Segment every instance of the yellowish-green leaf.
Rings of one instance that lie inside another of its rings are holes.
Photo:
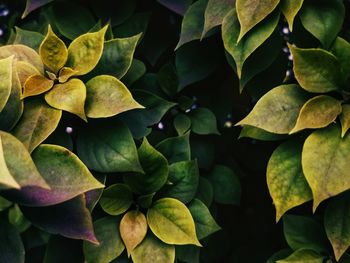
[[[7,166],[4,155],[1,137],[0,135],[0,189],[5,188],[15,188],[20,189],[20,185],[19,185],[11,174]]]
[[[64,67],[60,69],[58,76],[59,76],[58,79],[60,83],[64,83],[70,78],[76,74],[77,74],[77,71],[72,69],[68,67]]]
[[[20,28],[15,26],[15,29],[16,33],[15,38],[13,42],[13,44],[22,44],[30,47],[37,51],[38,50],[41,43],[45,37],[45,36],[38,32],[26,30]]]
[[[332,97],[324,95],[320,95],[313,98],[306,102],[301,109],[295,126],[290,133],[291,134],[307,128],[313,128],[313,129],[326,127],[331,123],[335,121],[335,120],[342,110],[341,102],[337,100]]]
[[[346,105],[342,105],[342,112],[340,116],[340,121],[342,129],[342,132],[341,137],[343,138],[346,134],[348,130],[350,127],[350,104],[344,104]]]
[[[240,33],[237,42],[239,42],[247,32],[248,32],[265,18],[276,8],[280,1],[281,0],[236,0],[236,6],[238,17],[241,27]]]
[[[17,61],[23,61],[33,65],[42,75],[44,72],[44,66],[38,53],[34,50],[24,45],[18,44],[14,44],[16,45],[7,45],[0,47],[0,59],[6,58],[11,56],[14,55],[14,59]]]
[[[172,245],[166,244],[162,242],[151,234],[148,234],[142,243],[133,250],[131,256],[134,263],[173,263],[175,260],[175,247]]]
[[[52,30],[50,25],[49,24],[47,34],[45,38],[41,44],[39,48],[39,53],[44,64],[49,69],[56,74],[65,64],[67,61],[68,55],[68,51],[65,44]]]
[[[310,92],[319,93],[325,93],[336,90],[342,85],[342,80],[341,69],[340,64],[337,58],[331,53],[325,50],[317,48],[305,49],[295,47],[288,45],[292,53],[294,63],[293,68],[295,76],[298,82],[302,88]]]
[[[282,260],[279,260],[275,262],[277,263],[323,263],[324,261],[324,257],[313,250],[307,249],[301,249],[296,251],[288,257]]]
[[[338,261],[348,248],[350,245],[350,197],[349,192],[347,192],[334,198],[329,202],[325,211],[324,220],[325,229],[328,237],[332,245],[336,260]]]
[[[120,228],[120,231],[121,237],[124,243],[127,250],[128,255],[131,256],[130,255],[135,248],[143,241],[147,233],[147,220],[145,216],[142,212],[136,211],[130,211],[125,214],[121,220],[119,228]]]
[[[319,204],[324,200],[350,189],[349,171],[350,169],[350,136],[341,137],[341,132],[338,125],[332,125],[328,127],[314,132],[306,139],[303,149],[302,156],[302,163],[303,171],[310,187],[311,187],[314,201],[313,210],[315,211]]]
[[[86,121],[86,118],[84,110],[84,106],[86,98],[86,88],[84,84],[81,80],[77,79],[72,79],[67,82],[62,84],[56,84],[49,92],[45,94],[45,99],[48,104],[53,107],[59,109],[69,112],[78,116],[82,119]]]
[[[272,133],[281,134],[286,134],[290,132],[295,125],[300,110],[308,99],[308,94],[295,84],[288,85],[284,85],[274,88],[263,96],[257,103],[249,115],[236,125],[250,125],[267,131]]]
[[[45,93],[46,92],[52,88],[54,84],[54,81],[45,77],[41,75],[32,75],[24,82],[22,99],[30,96],[34,96]]]
[[[133,195],[131,190],[129,186],[122,184],[118,183],[120,184],[114,184],[110,186],[106,189],[104,190],[99,203],[104,211],[109,214],[112,215],[118,215],[122,214],[128,210],[132,204],[133,202]]]
[[[193,244],[197,246],[201,246],[197,238],[196,233],[194,221],[190,212],[186,206],[181,202],[176,199],[170,198],[163,198],[156,201],[148,211],[147,214],[147,219],[149,226],[152,231],[159,239],[168,244],[174,244],[178,245]]]
[[[57,127],[62,115],[62,111],[53,108],[49,106],[44,102],[40,100],[33,100],[25,103],[24,109],[24,113],[12,133],[25,145],[29,152],[31,152],[51,134]]]
[[[94,69],[94,68],[98,63],[102,55],[104,44],[104,39],[105,33],[108,27],[108,25],[97,32],[91,33],[87,33],[80,36],[74,40],[72,42],[68,48],[68,57],[67,66],[77,71],[76,75],[83,75],[89,72]]]
[[[0,61],[0,113],[5,106],[10,96],[11,92],[12,83],[13,61],[13,56],[11,56],[3,60],[2,58]]]
[[[17,61],[17,63],[15,65],[20,83],[21,83],[21,87],[25,87],[24,86],[25,81],[31,76],[34,75],[41,75],[37,68],[36,68],[31,64],[27,62],[23,61]]]
[[[86,84],[87,91],[86,108],[86,112],[87,116],[91,118],[95,118],[110,117],[129,110],[134,109],[139,109],[144,107],[135,101],[132,96],[130,92],[124,84],[116,78],[112,76],[106,75],[101,75],[89,80]]]
[[[293,29],[293,26],[294,20],[296,16],[300,10],[303,4],[304,0],[282,0],[281,3],[281,8],[282,12],[287,20],[290,31],[294,30]]]
[[[274,151],[269,161],[267,168],[267,182],[270,194],[276,209],[276,221],[278,222],[285,212],[292,208],[300,205],[312,199],[312,193],[303,173],[301,164],[302,142],[293,140],[282,144]]]

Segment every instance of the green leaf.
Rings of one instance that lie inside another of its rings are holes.
[[[132,204],[133,202],[133,195],[131,191],[130,187],[124,184],[113,184],[104,190],[100,200],[99,202],[103,210],[107,213],[111,215],[118,215],[122,214],[128,210]]]
[[[237,43],[239,35],[240,30],[240,26],[237,15],[236,10],[232,9],[225,17],[222,25],[222,37],[226,51],[231,55],[235,62],[238,76],[241,79],[243,66],[245,62],[259,46],[261,46],[272,34],[276,28],[279,20],[279,12],[274,12],[260,24],[255,27],[247,34]]]
[[[16,35],[13,43],[16,44],[21,44],[29,47],[35,50],[39,50],[39,47],[43,40],[44,40],[45,36],[40,33],[33,31],[25,30],[18,27],[15,27],[16,31]]]
[[[87,33],[78,37],[72,41],[68,48],[68,57],[67,66],[77,71],[76,75],[83,75],[88,73],[93,70],[98,63],[101,57],[103,52],[104,42],[104,37],[108,26],[104,26],[100,31],[92,33]]]
[[[191,120],[187,115],[183,114],[178,114],[174,119],[173,123],[176,130],[179,136],[183,135],[190,129],[191,125]]]
[[[84,242],[83,247],[85,259],[87,263],[101,263],[110,262],[120,256],[124,250],[125,247],[120,236],[119,227],[120,217],[104,217],[94,222],[94,226],[96,238],[100,241],[100,245],[95,245],[88,242]]]
[[[302,88],[310,92],[317,93],[325,93],[339,89],[342,84],[342,77],[340,69],[340,64],[336,57],[328,51],[321,49],[316,48],[308,49],[297,48],[289,45],[289,47],[292,53],[294,63],[293,68],[295,76],[298,82]]]
[[[124,243],[129,257],[132,252],[144,239],[146,237],[148,225],[147,224],[147,220],[145,216],[142,212],[136,211],[129,211],[122,218],[119,226],[120,230],[121,237]]]
[[[241,27],[240,33],[237,42],[239,42],[247,32],[248,32],[259,23],[263,20],[276,8],[280,1],[281,0],[236,0],[236,8],[238,17]]]
[[[195,223],[196,227],[196,233],[199,240],[200,240],[220,230],[221,229],[220,227],[215,221],[206,205],[201,201],[197,199],[195,199],[190,202],[188,206],[188,207],[191,213]]]
[[[289,134],[295,133],[304,129],[310,128],[315,129],[319,128],[323,128],[327,126],[331,123],[334,122],[337,117],[342,111],[341,102],[334,98],[329,96],[323,95],[318,96],[314,97],[305,103],[301,109],[295,126]]]
[[[128,174],[123,176],[124,181],[128,184],[135,193],[140,194],[149,194],[158,191],[166,182],[168,178],[169,169],[167,160],[163,155],[150,145],[145,137],[142,144],[138,150],[139,157],[144,173]]]
[[[160,87],[169,97],[172,97],[176,95],[178,90],[179,82],[177,74],[176,69],[172,62],[168,62],[160,68],[157,75],[157,79]]]
[[[24,109],[24,113],[12,133],[25,145],[29,152],[31,152],[47,138],[57,127],[61,118],[62,112],[51,107],[39,100],[33,100],[25,103]]]
[[[276,221],[278,222],[285,212],[292,208],[302,204],[308,201],[312,200],[312,193],[308,184],[302,171],[301,159],[302,147],[303,145],[301,141],[291,140],[280,145],[273,153],[269,161],[267,168],[267,182],[270,194],[276,209]]]
[[[53,87],[54,83],[54,81],[43,76],[38,74],[37,74],[29,76],[24,83],[23,88],[23,92],[22,99],[26,98],[26,97],[39,95],[44,93],[48,91]]]
[[[250,125],[267,131],[272,133],[281,134],[286,134],[290,132],[295,125],[300,110],[308,99],[308,94],[301,89],[297,84],[291,84],[279,86],[266,93],[256,104],[255,106],[248,116],[235,125]]]
[[[283,259],[291,255],[294,252],[290,249],[284,249],[282,250],[281,250],[275,253],[268,259],[266,263],[276,263],[277,260]]]
[[[344,104],[346,105],[342,105],[342,112],[340,116],[340,121],[342,129],[341,137],[342,137],[343,139],[347,132],[350,127],[350,105],[348,104]]]
[[[244,138],[249,138],[264,141],[275,141],[282,140],[286,138],[286,136],[278,134],[271,133],[266,131],[262,129],[247,125],[245,125],[241,131],[239,137],[239,139]]]
[[[12,73],[13,63],[13,56],[0,60],[0,112],[2,111],[6,104],[9,98],[11,93],[12,83],[12,77],[13,71]]]
[[[333,45],[330,51],[335,55],[340,63],[341,68],[344,81],[348,79],[350,75],[350,43],[340,37],[337,37],[333,44]]]
[[[281,10],[286,19],[287,20],[290,31],[293,31],[293,26],[294,20],[296,16],[300,10],[303,4],[304,0],[282,0],[281,3]]]
[[[224,204],[228,204],[239,205],[240,201],[241,192],[241,188],[240,183],[238,177],[231,168],[221,165],[216,165],[213,169],[208,179],[209,179],[212,184],[214,191],[214,198],[216,202]]]
[[[320,253],[324,252],[326,253],[328,249],[328,242],[323,228],[318,222],[311,218],[303,216],[289,215],[285,215],[283,218],[283,229],[285,238],[289,246],[295,251],[301,249],[311,249],[315,251]]]
[[[9,209],[8,214],[8,219],[10,223],[14,226],[15,226],[19,233],[23,233],[25,231],[29,228],[31,224],[24,216],[20,208],[16,203],[14,206]]]
[[[23,263],[25,262],[25,251],[20,235],[14,226],[13,226],[3,219],[0,225],[0,262],[4,262]]]
[[[49,187],[45,181],[41,176],[38,171],[28,151],[22,143],[16,138],[10,134],[2,131],[0,131],[0,136],[1,146],[0,144],[1,178],[0,183],[2,184],[11,186],[16,188],[33,187],[40,187],[48,189]]]
[[[191,129],[194,133],[202,135],[213,134],[221,135],[219,131],[218,131],[216,118],[213,112],[207,108],[197,108],[190,112],[189,116],[191,120]]]
[[[296,251],[288,257],[282,260],[279,260],[275,262],[277,263],[323,263],[324,261],[324,256],[323,256],[312,250],[308,249],[301,249]]]
[[[120,122],[115,122],[115,121],[109,124],[102,124],[97,127],[93,126],[88,129],[81,130],[77,139],[77,151],[79,158],[91,169],[103,173],[126,172],[143,172],[139,159],[136,146],[131,134],[127,126]]]
[[[49,92],[45,94],[45,100],[51,107],[69,112],[78,116],[85,121],[87,121],[85,114],[84,107],[85,102],[86,98],[86,88],[84,84],[81,80],[74,78],[65,83],[59,84],[55,84],[53,88]]]
[[[306,140],[303,148],[302,159],[302,165],[305,176],[312,190],[314,202],[313,208],[314,212],[318,206],[323,200],[336,195],[350,188],[350,183],[348,179],[348,172],[350,168],[350,162],[348,161],[350,142],[350,138],[348,135],[341,139],[341,133],[340,128],[336,125],[332,125],[324,129],[317,130],[310,135]]]
[[[136,13],[131,16],[122,24],[118,26],[113,28],[113,32],[116,36],[125,38],[126,37],[130,37],[140,33],[141,32],[146,32],[151,15],[151,13],[149,12],[139,12],[141,13]],[[139,41],[143,40],[141,38]]]
[[[129,69],[128,69],[127,73],[123,76],[122,80],[125,85],[130,86],[145,74],[146,70],[146,66],[145,65],[142,61],[135,59],[133,59]]]
[[[114,76],[120,80],[128,71],[132,63],[134,53],[138,42],[142,34],[138,34],[132,37],[124,38],[116,38],[105,42],[102,56],[93,72],[94,76],[98,75],[105,74]]]
[[[195,198],[200,200],[201,201],[208,207],[210,207],[213,201],[214,197],[214,192],[213,187],[210,181],[206,178],[202,176],[200,176],[199,179],[199,184],[197,190],[197,192]]]
[[[341,29],[343,24],[345,12],[345,8],[342,0],[327,1],[327,0],[315,0],[311,1],[306,1],[303,6],[301,10],[300,15],[301,21],[305,29],[308,31],[320,41],[325,49],[329,48],[335,39],[337,35]]]
[[[191,152],[189,138],[190,133],[186,133],[186,134],[180,136],[174,137],[169,137],[157,144],[155,148],[162,154],[164,155],[170,164],[177,162],[183,161],[187,161],[191,160]]]
[[[168,244],[174,244],[178,245],[193,244],[198,246],[202,246],[197,239],[194,221],[188,208],[181,202],[175,199],[171,198],[163,198],[156,201],[148,211],[147,214],[147,218],[149,226],[152,231],[159,239]]]
[[[192,245],[184,245],[180,246],[176,246],[175,248],[176,252],[176,258],[182,262],[191,263],[199,263],[200,261],[200,248],[196,246]]]
[[[143,208],[148,208],[152,205],[153,199],[156,193],[152,193],[150,194],[142,195],[137,197],[137,204],[141,206]]]
[[[116,78],[112,76],[106,75],[101,75],[89,80],[86,84],[87,95],[86,102],[86,113],[88,117],[93,118],[101,118],[110,117],[118,114],[122,112],[134,109],[140,109],[144,107],[136,102],[127,88],[123,83]]]
[[[44,39],[39,48],[39,53],[42,60],[45,66],[51,70],[55,74],[64,66],[67,61],[68,57],[68,52],[67,48],[65,44],[52,30],[50,25],[49,24],[47,34]]]
[[[191,201],[194,197],[196,193],[199,181],[199,171],[197,161],[193,160],[194,161],[185,161],[174,163],[169,166],[169,176],[168,180],[171,184],[164,187],[161,192],[161,196],[174,198],[179,200],[185,204]]]
[[[169,245],[162,242],[151,234],[150,234],[145,237],[142,243],[133,250],[131,256],[134,263],[173,263],[175,260],[175,248],[173,245]]]
[[[175,49],[175,50],[182,46],[182,45],[191,41],[201,39],[204,23],[204,13],[206,9],[208,0],[200,0],[195,2],[189,7],[184,15],[182,22],[180,39]]]
[[[224,18],[229,11],[233,9],[235,5],[235,1],[233,0],[209,0],[205,10],[204,17],[204,27],[201,38],[205,37],[208,32],[215,27],[221,25],[223,21]]]

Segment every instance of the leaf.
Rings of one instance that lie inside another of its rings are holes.
[[[40,187],[48,189],[49,187],[45,181],[41,176],[38,171],[28,151],[22,143],[16,138],[12,135],[6,132],[0,131],[0,139],[1,143],[0,150],[1,152],[0,156],[1,160],[1,178],[0,183],[2,184],[9,185],[16,188],[33,187]]]
[[[25,110],[19,122],[16,126],[12,133],[25,145],[29,152],[31,152],[46,139],[47,139],[50,134],[55,131],[58,125],[62,115],[61,111],[52,108],[41,101],[37,100],[33,100],[25,103]]]
[[[23,87],[25,82],[30,76],[35,75],[41,75],[37,68],[36,68],[31,64],[27,62],[21,61],[17,61],[17,62],[15,65],[15,66],[20,84],[20,87]]]
[[[197,246],[201,246],[197,238],[196,233],[194,221],[188,208],[181,202],[175,199],[171,198],[163,198],[158,200],[148,209],[147,216],[147,220],[150,228],[155,235],[161,240],[167,244],[174,244],[178,245],[193,244]]]
[[[133,202],[133,195],[131,190],[129,186],[124,184],[113,184],[104,190],[100,200],[99,202],[103,210],[107,213],[111,215],[118,215],[122,214],[128,210],[132,204]]]
[[[175,248],[176,254],[176,258],[182,262],[191,263],[199,263],[200,261],[200,248],[196,246],[192,245],[184,245],[180,246],[176,246]]]
[[[137,197],[137,203],[140,207],[144,208],[148,208],[152,205],[153,199],[156,193],[152,193],[150,194],[142,195]]]
[[[92,176],[88,169],[78,158],[78,157],[68,150],[60,146],[55,145],[41,144],[31,155],[38,170],[47,183],[51,188],[51,190],[36,186],[38,183],[36,180],[34,186],[23,187],[20,191],[11,190],[7,192],[9,196],[20,204],[28,206],[46,206],[58,204],[75,197],[90,190],[95,189],[103,188],[104,186]],[[18,167],[19,160],[16,158],[16,164]],[[19,151],[15,151],[13,150],[17,157]],[[22,185],[19,180],[17,180],[21,186]]]
[[[149,234],[145,238],[142,243],[133,250],[131,254],[134,263],[173,263],[175,260],[175,248],[173,245],[169,245],[162,242],[154,236]]]
[[[323,95],[318,96],[314,97],[305,103],[301,109],[295,126],[289,134],[295,133],[301,130],[309,128],[317,129],[318,128],[323,128],[327,126],[331,123],[334,122],[337,117],[342,111],[341,102],[329,96]]]
[[[222,24],[224,18],[229,11],[233,9],[235,5],[235,1],[233,0],[209,0],[205,10],[204,17],[204,28],[201,37],[202,38],[213,28]]]
[[[182,161],[190,161],[191,159],[190,145],[189,138],[190,133],[186,133],[186,134],[180,136],[167,138],[156,145],[155,147],[160,153],[164,155],[170,164]]]
[[[53,1],[54,0],[27,0],[26,2],[26,6],[21,18],[24,19],[28,14],[37,9]]]
[[[302,88],[310,92],[317,93],[325,93],[336,90],[341,86],[342,79],[339,62],[335,56],[327,51],[320,49],[303,49],[294,47],[289,45],[289,47],[292,53],[294,63],[293,68],[295,76],[298,82]]]
[[[37,227],[52,234],[59,234],[69,238],[86,240],[97,245],[98,241],[96,238],[94,233],[91,215],[86,207],[85,197],[81,195],[69,200],[52,206],[40,207],[22,207],[24,215]]]
[[[112,76],[106,75],[101,75],[89,80],[86,84],[87,91],[86,106],[86,113],[88,117],[93,118],[104,118],[113,116],[118,114],[122,112],[134,109],[141,109],[144,107],[136,102],[133,98],[130,92],[123,83],[116,78]]]
[[[203,202],[197,199],[193,199],[195,200],[192,200],[188,207],[191,213],[195,223],[196,227],[196,233],[199,240],[200,240],[220,230],[220,226],[216,223],[209,210]]]
[[[13,226],[3,219],[0,225],[0,262],[5,262],[24,263],[25,261],[25,251],[20,235],[14,226]]]
[[[316,252],[312,250],[306,249],[300,249],[291,254],[290,256],[282,260],[279,260],[275,262],[277,263],[321,263],[324,261],[324,257]]]
[[[303,26],[308,31],[320,41],[325,49],[329,48],[337,36],[342,27],[344,19],[345,12],[345,8],[341,0],[330,1],[324,0],[318,1],[312,0],[314,1],[306,1],[301,10],[300,14],[300,18]]]
[[[324,129],[317,130],[310,135],[306,140],[304,144],[302,156],[302,165],[305,176],[312,190],[314,202],[313,207],[314,212],[318,206],[323,200],[336,195],[350,188],[350,183],[348,179],[348,172],[350,168],[350,164],[348,160],[349,152],[350,138],[348,135],[341,139],[341,132],[337,125],[332,125]]]
[[[169,173],[168,163],[166,159],[163,155],[150,145],[145,137],[142,144],[138,150],[139,157],[144,173],[128,174],[123,176],[124,182],[131,187],[132,191],[138,194],[150,194],[159,190],[166,182],[168,178],[168,171]]]
[[[225,17],[223,21],[222,28],[222,37],[226,51],[231,55],[235,62],[238,76],[240,79],[242,76],[242,72],[243,66],[246,60],[252,55],[254,51],[266,41],[272,34],[276,28],[279,20],[279,12],[274,12],[270,15],[261,23],[255,27],[247,34],[237,43],[238,38],[240,30],[240,26],[237,15],[236,10],[232,9]]]
[[[69,112],[78,116],[85,121],[87,121],[85,114],[84,107],[85,102],[86,98],[86,88],[83,82],[79,79],[73,78],[68,81],[68,82],[60,84],[55,84],[53,88],[49,92],[45,94],[45,100],[51,107]]]
[[[51,70],[55,74],[64,66],[67,61],[68,57],[68,51],[65,44],[52,30],[51,26],[49,24],[47,34],[44,39],[39,48],[39,53],[42,60],[45,66]]]
[[[292,208],[302,204],[308,201],[312,200],[312,193],[303,173],[301,163],[302,143],[298,140],[291,140],[282,144],[275,150],[270,158],[267,168],[267,182],[270,194],[276,209],[276,221],[278,222],[285,212]]]
[[[330,51],[336,56],[340,64],[343,77],[344,81],[345,80],[350,77],[350,45],[347,41],[340,37],[337,37],[333,44],[333,45]]]
[[[104,190],[105,189],[102,188],[98,189],[94,189],[84,193],[86,201],[86,206],[90,212],[90,213],[92,212],[99,201],[101,197]],[[106,182],[106,175],[95,175],[95,178],[104,185]]]
[[[291,255],[294,252],[290,249],[284,249],[282,250],[281,250],[275,253],[270,257],[266,263],[276,263],[277,260],[283,259]]]
[[[8,210],[8,219],[11,224],[16,227],[17,231],[20,233],[22,233],[28,229],[31,225],[31,224],[24,216],[21,210],[17,204],[16,204]]]
[[[350,222],[349,218],[350,214],[350,204],[349,193],[347,192],[334,198],[329,202],[326,208],[324,218],[324,224],[328,239],[329,239],[332,245],[336,260],[339,261],[339,260],[348,248],[350,245]]]
[[[216,165],[213,169],[209,177],[208,178],[212,184],[214,191],[214,198],[216,202],[224,204],[228,204],[239,205],[240,201],[241,192],[241,188],[240,183],[238,177],[231,168],[221,165]]]
[[[121,220],[119,228],[120,228],[120,231],[121,237],[126,247],[128,254],[129,258],[133,250],[143,241],[146,236],[147,232],[147,220],[145,216],[142,212],[136,211],[130,211],[125,214]]]
[[[204,13],[206,9],[208,1],[209,0],[200,0],[195,2],[189,7],[184,15],[182,22],[181,29],[180,39],[175,49],[175,50],[182,46],[182,45],[191,41],[201,39],[204,23]]]
[[[303,216],[289,215],[285,215],[283,218],[283,229],[285,238],[289,246],[295,251],[301,249],[310,249],[319,253],[325,252],[326,253],[328,249],[328,242],[322,226],[318,222],[311,218]]]
[[[166,7],[172,11],[178,14],[183,16],[186,11],[192,2],[192,0],[157,0],[157,2]]]
[[[183,114],[178,114],[174,119],[173,123],[176,130],[179,136],[183,135],[190,129],[191,125],[191,120],[187,115]]]
[[[2,111],[6,104],[9,98],[11,93],[12,83],[12,76],[13,60],[14,56],[12,56],[5,59],[1,59],[0,62],[0,112]]]
[[[139,159],[136,146],[131,134],[127,126],[120,122],[113,122],[109,124],[100,125],[97,127],[91,127],[88,129],[81,130],[77,139],[77,153],[81,160],[91,169],[101,173],[128,172],[143,172]]]
[[[48,91],[53,87],[54,83],[54,81],[45,77],[41,75],[35,75],[28,77],[24,83],[23,88],[23,92],[22,99],[26,98],[26,97],[39,95],[44,93]]]
[[[200,176],[199,179],[199,184],[197,190],[197,192],[195,198],[200,200],[201,201],[208,207],[210,207],[213,201],[214,197],[214,192],[213,187],[210,181],[203,176]]]
[[[81,241],[67,238],[57,235],[50,235],[49,239],[44,241],[46,244],[45,257],[44,255],[43,263],[58,263],[63,261],[67,263],[72,263],[82,261],[81,248]],[[64,252],[69,251],[69,254]]]
[[[35,50],[39,50],[39,47],[43,40],[44,40],[45,36],[40,33],[33,31],[25,30],[15,26],[16,34],[13,44],[21,44],[29,47]]]
[[[164,187],[161,192],[161,196],[165,197],[169,197],[177,199],[186,204],[191,201],[194,197],[196,193],[199,181],[199,171],[197,161],[193,160],[194,161],[183,161],[174,163],[169,166],[169,176],[168,180],[171,184]]]
[[[282,140],[287,137],[286,136],[278,134],[271,133],[266,131],[262,129],[247,125],[245,125],[241,131],[239,137],[239,139],[244,138],[249,138],[264,141],[275,141]]]
[[[202,135],[213,134],[221,135],[217,128],[217,123],[216,118],[213,112],[210,110],[206,108],[198,108],[190,112],[189,116],[191,120],[191,129],[194,133]]]
[[[98,63],[93,72],[94,76],[103,74],[115,76],[116,78],[121,79],[128,71],[132,63],[134,53],[138,42],[141,37],[141,33],[134,36],[126,38],[116,38],[105,42],[102,56]]]
[[[102,55],[104,44],[104,37],[108,26],[104,26],[100,31],[92,33],[87,33],[78,37],[72,41],[68,48],[68,57],[67,66],[77,71],[76,75],[83,75],[88,73],[95,68],[99,61]]]
[[[123,77],[122,80],[125,85],[130,86],[145,74],[146,70],[146,67],[142,61],[135,59],[133,59],[129,69]]]
[[[249,115],[238,123],[235,125],[250,125],[267,131],[272,133],[281,134],[286,134],[290,132],[295,125],[300,110],[308,99],[308,94],[301,89],[297,84],[290,84],[279,86],[266,93],[257,103]]]
[[[350,127],[350,106],[349,104],[346,104],[342,105],[342,112],[340,116],[340,121],[342,129],[341,137],[342,137],[343,139],[347,132]]]
[[[104,217],[94,222],[94,226],[96,238],[101,242],[97,246],[88,242],[84,242],[83,247],[85,259],[87,263],[99,263],[110,262],[120,256],[124,250],[125,247],[120,236],[119,228],[118,226],[120,221],[120,217]]]
[[[300,10],[303,5],[304,1],[305,0],[282,0],[281,3],[281,10],[286,19],[287,20],[290,31],[293,31],[293,26],[294,20],[296,16]]]
[[[60,83],[64,83],[68,81],[67,80],[73,76],[78,72],[68,67],[62,67],[59,71],[58,75],[59,75],[58,79]]]
[[[269,15],[276,8],[280,1],[278,0],[236,0],[236,8],[238,17],[241,27],[240,33],[237,42],[240,42],[244,35]]]

